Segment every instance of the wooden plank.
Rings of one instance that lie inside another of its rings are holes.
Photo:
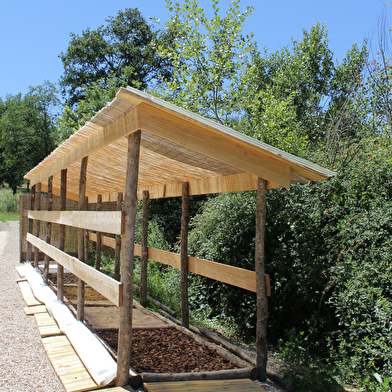
[[[71,226],[88,230],[97,231],[113,234],[121,234],[121,211],[42,211],[30,211],[28,213],[29,218],[65,225]]]
[[[91,377],[85,368],[66,336],[62,335],[60,336],[46,337],[41,339],[42,343],[53,366],[59,378],[67,392],[77,392],[93,390],[98,388],[98,386]]]
[[[189,271],[197,274],[206,277],[241,288],[254,292],[256,292],[256,275],[255,271],[248,270],[241,268],[192,257],[188,257],[189,263]],[[148,258],[151,260],[180,269],[180,254],[171,252],[149,247],[148,250]],[[102,236],[102,244],[112,248],[115,248],[115,241],[113,238]],[[267,273],[265,276],[266,284],[266,289],[267,297],[271,295],[270,277]],[[134,248],[134,255],[141,256],[141,245],[135,243]],[[89,238],[92,242],[96,240],[96,235],[93,233],[89,233]]]
[[[62,333],[58,327],[57,323],[56,322],[48,313],[49,312],[44,312],[40,313],[35,313],[34,316],[36,320],[41,337],[44,337],[57,335],[61,335]]]
[[[116,305],[121,307],[121,300],[122,284],[110,277],[98,271],[77,259],[34,236],[28,233],[27,241],[38,247],[43,253],[48,254],[51,258],[84,281],[87,284],[103,295]]]
[[[176,143],[187,147],[198,152],[244,171],[248,172],[276,183],[283,187],[290,188],[291,170],[290,165],[280,158],[268,154],[259,148],[227,134],[224,134],[210,127],[207,128],[195,123],[188,121],[184,118],[178,117],[143,102],[138,108],[140,108],[139,124],[141,129],[152,133]]]
[[[39,313],[43,313],[47,312],[47,309],[45,305],[39,305],[35,306],[32,306],[23,308],[26,315],[33,315]]]
[[[101,236],[101,245],[102,245],[115,249],[116,243],[115,238],[105,236]],[[88,237],[90,241],[96,242],[97,238],[97,235],[94,233],[88,233]]]
[[[189,257],[189,271],[197,274],[206,277],[244,289],[254,292],[256,292],[256,272],[241,268],[205,260],[192,257]]]
[[[26,281],[21,281],[23,282],[18,282],[18,285],[21,291],[23,297],[27,305],[30,306],[42,305],[42,303],[36,299],[32,291],[28,282]]]
[[[120,138],[125,136],[139,129],[138,122],[138,109],[135,108],[107,126],[99,130],[94,134],[78,145],[68,153],[64,155],[51,165],[30,179],[31,186],[57,173],[71,164],[79,160],[104,146],[109,144]],[[54,188],[52,192],[56,192]]]
[[[205,178],[197,180],[193,180],[189,181],[189,196],[198,195],[229,192],[244,191],[257,190],[257,177],[251,173],[245,173],[236,174]],[[182,183],[177,183],[173,184],[161,185],[148,188],[150,199],[166,198],[171,197],[180,197],[182,193]],[[273,189],[279,186],[276,183],[268,181],[268,188]],[[142,192],[141,188],[138,192],[138,199],[142,200]]]
[[[34,209],[35,197],[35,186],[34,184],[31,188],[30,208],[32,210]],[[31,244],[28,243],[27,246],[27,253],[26,258],[27,256],[27,261],[32,261],[32,248]],[[31,219],[29,219],[28,222],[28,233],[33,233],[33,224],[35,222]]]
[[[158,382],[154,383],[150,382],[142,384],[146,392],[189,392],[193,391],[208,392],[215,392],[226,391],[224,392],[253,391],[266,392],[265,389],[258,385],[253,381],[249,379],[236,379],[232,380],[208,380],[186,381]]]

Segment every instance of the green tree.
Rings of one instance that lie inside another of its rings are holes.
[[[213,16],[210,20],[197,0],[185,0],[183,4],[177,3],[167,0],[167,7],[170,13],[170,21],[165,24],[174,37],[173,44],[165,47],[160,44],[159,51],[162,56],[173,63],[173,77],[160,92],[164,98],[171,101],[177,105],[217,121],[223,124],[229,124],[231,116],[237,115],[241,110],[233,98],[238,95],[238,89],[241,84],[241,79],[244,75],[249,58],[249,54],[255,46],[251,36],[242,36],[242,28],[245,20],[254,9],[248,6],[244,13],[240,13],[240,1],[232,1],[223,17],[219,5],[219,0],[212,0]]]
[[[349,118],[359,118],[358,107],[358,93],[367,52],[365,47],[359,49],[355,44],[340,65],[334,58],[329,46],[328,31],[323,23],[317,23],[309,31],[303,30],[302,40],[292,40],[292,48],[286,47],[273,53],[254,52],[251,65],[243,84],[244,110],[245,115],[242,121],[243,126],[250,135],[287,151],[312,158],[317,151],[328,152],[330,156],[337,156],[336,152],[347,139],[351,141],[362,130],[357,120],[353,125],[348,123]],[[340,144],[332,151],[332,141],[339,139]],[[334,166],[335,160],[331,159],[328,163]],[[366,117],[361,112],[362,118]]]
[[[158,75],[164,78],[170,78],[171,70],[170,63],[159,56],[156,51],[156,42],[160,37],[164,40],[170,40],[170,36],[160,31],[153,31],[142,15],[137,9],[130,8],[118,12],[117,17],[108,17],[106,25],[101,26],[94,30],[87,28],[81,35],[71,34],[71,40],[65,53],[60,54],[64,69],[64,73],[59,82],[68,104],[72,109],[81,99],[86,100],[86,89],[96,82],[104,87],[114,75],[118,82],[117,87],[125,84],[139,88],[145,88],[151,82],[158,79]]]
[[[22,183],[24,174],[35,166],[53,150],[58,140],[57,129],[55,125],[56,110],[59,104],[55,87],[47,81],[45,84],[37,87],[31,87],[28,93],[24,96],[21,94],[7,96],[0,109],[0,183],[7,183],[15,193],[18,186]]]

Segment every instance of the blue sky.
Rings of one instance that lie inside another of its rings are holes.
[[[88,27],[93,29],[103,24],[108,16],[115,16],[119,10],[126,8],[138,8],[146,19],[153,16],[160,19],[163,24],[168,18],[165,0],[0,0],[0,97],[5,98],[6,94],[27,93],[28,87],[42,84],[46,79],[56,84],[63,71],[62,64],[58,56],[62,51],[66,51],[71,32],[78,34]],[[308,29],[320,20],[325,22],[329,31],[330,47],[340,61],[354,42],[361,44],[365,37],[371,36],[376,31],[378,19],[385,10],[389,18],[391,14],[392,8],[384,6],[384,2],[379,0],[326,0],[322,1],[312,0],[241,0],[241,7],[244,11],[247,5],[253,5],[256,9],[246,21],[244,33],[253,32],[260,48],[267,47],[268,51],[272,52],[291,44],[291,38],[301,39],[303,28]],[[199,4],[204,7],[207,13],[212,10],[210,0],[199,0]],[[227,9],[230,0],[220,0],[220,9]]]

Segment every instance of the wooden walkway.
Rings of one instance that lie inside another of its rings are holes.
[[[134,391],[130,386],[124,387],[111,387],[100,388],[91,377],[66,336],[62,334],[55,321],[48,313],[45,305],[36,300],[30,287],[28,282],[20,279],[18,283],[27,306],[24,310],[27,315],[35,317],[41,337],[41,341],[50,360],[59,378],[67,392],[79,392],[95,390],[110,392],[115,392]],[[188,381],[162,382],[152,382],[144,383],[143,387],[145,392],[188,392],[193,391],[210,392],[217,392],[224,391],[229,392],[244,391],[267,392],[250,379],[236,379],[234,380],[210,380]],[[111,319],[113,324],[117,324],[117,315],[113,318],[112,310],[106,309],[103,326],[102,321],[98,322],[98,318],[94,320],[95,314],[90,314],[91,321],[98,327],[107,327],[107,320]],[[141,328],[147,328],[146,324],[148,320],[143,320],[143,315],[141,314],[135,319]]]

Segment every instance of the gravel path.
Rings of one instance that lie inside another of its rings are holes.
[[[25,315],[23,309],[26,305],[15,280],[19,277],[15,268],[19,263],[19,222],[9,222],[9,226],[0,222],[0,329],[0,392],[7,392],[15,391],[20,392],[50,392],[55,391],[60,392],[65,391],[61,383],[57,377],[41,343],[40,337],[34,317]]]

